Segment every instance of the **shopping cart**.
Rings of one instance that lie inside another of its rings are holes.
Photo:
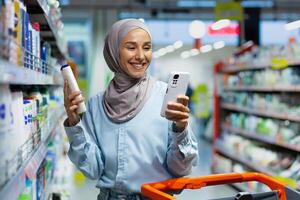
[[[177,198],[165,192],[168,191],[175,191],[185,189],[198,189],[207,186],[226,184],[230,184],[242,182],[255,181],[262,183],[268,186],[271,190],[270,192],[258,193],[253,194],[246,192],[241,192],[236,195],[237,196],[225,198],[220,198],[217,200],[300,200],[300,193],[290,188],[283,183],[278,181],[273,178],[263,174],[259,173],[230,173],[228,174],[218,174],[206,176],[195,178],[177,178],[155,183],[144,184],[141,189],[143,195],[151,199],[158,200],[173,200]]]

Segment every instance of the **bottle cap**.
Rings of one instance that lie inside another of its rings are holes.
[[[62,70],[64,68],[69,66],[70,65],[66,64],[62,66],[61,69]]]

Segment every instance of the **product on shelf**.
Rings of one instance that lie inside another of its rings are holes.
[[[0,85],[0,138],[0,155],[1,159],[0,164],[0,186],[4,184],[7,178],[8,174],[8,161],[13,158],[14,153],[13,150],[13,145],[11,144],[15,141],[9,142],[12,138],[10,137],[12,133],[13,125],[13,120],[11,111],[11,93],[8,85]]]
[[[233,55],[223,60],[224,64],[229,68],[234,69],[253,69],[262,67],[263,68],[268,68],[281,69],[287,67],[287,65],[296,65],[300,63],[300,43],[291,43],[285,46],[281,45],[277,45],[261,46],[259,47],[254,45],[254,44],[250,42],[245,44],[245,47],[243,47]]]
[[[41,32],[39,23],[30,19],[30,15],[27,10],[28,3],[30,6],[30,1],[25,1],[26,4],[19,0],[5,0],[1,1],[0,28],[1,29],[0,36],[1,45],[0,54],[1,59],[6,60],[13,64],[46,74],[52,75],[53,66],[62,65],[57,63],[57,59],[52,57],[51,47],[48,41],[41,37]],[[56,44],[62,47],[63,41],[61,34],[63,25],[60,20],[61,14],[59,8],[57,8],[55,1],[48,1],[52,14],[46,17],[54,19],[50,22],[57,25],[50,24],[52,34],[59,35],[55,38],[60,40]],[[42,3],[39,0],[38,3]]]
[[[299,86],[300,82],[300,71],[296,67],[294,68],[288,68],[281,70],[276,70],[268,69],[256,71],[245,71],[239,72],[236,74],[228,74],[224,76],[223,80],[224,86],[231,87],[236,87],[241,86],[245,87],[256,86],[260,88],[267,87],[275,87],[281,88],[279,87]]]
[[[279,46],[259,47],[252,45],[224,60],[215,66],[216,80],[214,113],[215,123],[214,131],[215,135],[216,160],[220,163],[227,162],[220,155],[231,161],[231,166],[225,164],[227,170],[231,167],[231,171],[239,172],[251,170],[262,172],[274,176],[280,180],[284,181],[294,188],[299,188],[300,182],[299,151],[300,153],[300,101],[298,93],[300,92],[300,72],[299,68],[300,62],[300,45],[292,43],[286,46]]]
[[[242,137],[230,134],[231,133],[224,132],[222,135],[222,140],[218,144],[219,146],[223,146],[224,150],[231,153],[233,155],[238,159],[245,160],[242,162],[249,162],[249,164],[245,164],[250,167],[254,167],[254,166],[270,175],[275,176],[279,178],[284,178],[294,183],[291,187],[296,187],[296,184],[299,184],[300,178],[299,156],[291,155],[285,152],[271,150],[267,148],[265,144],[257,142],[253,142]]]
[[[58,119],[62,116],[64,110],[62,108],[63,102],[62,77],[59,70],[62,62],[64,62],[63,41],[61,37],[61,29],[63,25],[60,20],[61,14],[56,1],[43,1],[0,0],[0,7],[0,84],[0,193],[1,199],[17,199],[21,200],[40,199],[46,199],[46,187],[49,179],[49,185],[55,167],[56,157],[56,153],[50,145],[47,153],[47,145],[48,141],[62,130],[62,125],[54,133],[52,129],[63,122],[58,123]],[[42,3],[49,4],[51,12],[38,14],[27,12],[33,10],[40,9]],[[48,35],[53,34],[56,41],[49,41],[48,36],[44,37],[41,26],[45,26],[50,27],[50,31],[46,30]],[[55,51],[51,52],[51,45],[58,47],[59,51]],[[34,18],[31,14],[35,14]]]
[[[276,120],[268,118],[263,118],[251,115],[246,115],[242,113],[230,113],[225,119],[224,123],[223,121],[224,128],[235,129],[238,133],[250,135],[260,135],[265,138],[267,138],[275,143],[282,144],[292,145],[296,148],[300,149],[299,141],[299,134],[300,128],[299,123],[290,122],[288,121]]]

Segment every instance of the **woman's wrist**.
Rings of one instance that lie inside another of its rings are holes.
[[[187,126],[186,122],[185,124],[184,124],[173,122],[172,125],[172,129],[174,132],[178,132],[179,133],[184,131]]]
[[[68,121],[67,119],[68,125],[69,126],[75,126],[79,121],[79,119],[73,119],[73,118],[68,116]]]

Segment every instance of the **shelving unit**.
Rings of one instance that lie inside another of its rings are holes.
[[[53,13],[51,13],[46,0],[24,0],[22,4],[16,4],[13,6],[19,6],[20,11],[13,11],[22,16],[15,16],[20,24],[18,29],[15,30],[16,34],[20,34],[17,39],[0,32],[1,49],[0,62],[0,85],[6,86],[11,85],[10,92],[14,89],[21,93],[20,101],[24,104],[24,99],[27,98],[31,100],[32,106],[35,105],[35,110],[25,116],[25,106],[18,108],[18,111],[23,111],[21,119],[28,117],[31,113],[31,121],[36,121],[35,127],[30,127],[22,133],[27,133],[25,144],[16,147],[17,152],[6,158],[5,162],[1,162],[2,172],[1,176],[0,197],[2,199],[17,200],[26,187],[26,180],[32,180],[36,178],[40,167],[45,171],[42,165],[49,151],[48,144],[61,129],[58,130],[58,125],[61,121],[65,113],[60,93],[63,89],[63,78],[60,72],[60,65],[65,63],[65,61],[68,57],[66,47],[61,34],[56,28],[56,22],[52,20]],[[37,38],[35,34],[39,34],[41,40],[49,43],[51,47],[51,59],[42,58],[42,53],[37,51]],[[40,26],[40,31],[31,29],[29,25],[31,22],[37,22]],[[11,63],[10,58],[12,49],[16,49],[17,61],[14,56]],[[15,161],[14,169],[9,171],[11,161]],[[22,41],[19,45],[15,40]],[[53,62],[57,66],[52,66]],[[29,93],[24,94],[24,90]],[[11,48],[11,45],[17,48]],[[25,12],[24,6],[27,8]],[[35,96],[31,96],[33,92]],[[33,131],[36,127],[37,131]],[[33,45],[36,45],[34,50]],[[50,96],[50,91],[53,92]],[[33,118],[32,116],[36,112]]]
[[[250,86],[238,86],[234,87],[223,87],[224,91],[237,91],[254,92],[300,92],[300,86],[278,86],[268,87]]]
[[[269,171],[269,170],[263,168],[251,163],[248,162],[250,161],[246,159],[236,155],[236,154],[227,150],[226,148],[222,147],[222,144],[215,147],[215,151],[223,156],[228,158],[245,166],[251,170],[258,172],[264,173],[265,174],[274,176],[274,173]]]
[[[250,108],[246,106],[233,103],[224,102],[221,97],[222,94],[229,92],[234,94],[239,92],[263,95],[268,94],[275,94],[280,95],[284,94],[292,96],[297,95],[300,91],[300,85],[294,85],[286,86],[278,85],[270,87],[260,86],[242,86],[238,85],[228,86],[222,82],[223,76],[234,75],[240,72],[250,71],[262,73],[265,70],[273,70],[272,66],[251,66],[247,67],[225,66],[221,63],[214,66],[214,99],[213,146],[213,150],[214,154],[217,154],[227,158],[233,162],[231,163],[237,163],[243,166],[247,169],[267,174],[273,176],[279,176],[276,173],[259,165],[259,163],[253,163],[246,158],[239,156],[238,153],[226,148],[224,144],[222,144],[221,133],[224,132],[230,135],[237,135],[250,141],[261,144],[267,148],[276,149],[281,152],[288,152],[295,156],[300,155],[300,147],[286,143],[276,141],[276,139],[253,132],[234,127],[225,122],[225,117],[230,113],[245,113],[245,114],[266,119],[275,119],[284,122],[291,122],[300,123],[300,116],[293,115],[286,112],[273,111],[260,109],[259,106]],[[299,68],[299,64],[294,63],[287,67]],[[239,188],[245,191],[245,188]],[[240,79],[243,76],[239,76]],[[232,97],[236,97],[233,94]]]
[[[227,66],[227,67],[222,69],[221,72],[224,73],[235,73],[243,71],[256,70],[268,69],[272,69],[272,66],[270,65],[266,65],[248,66],[240,67],[232,65],[233,66]],[[289,67],[300,67],[300,64],[298,63],[290,63]]]
[[[62,42],[61,35],[59,35],[57,31],[54,27],[54,22],[52,21],[50,16],[51,14],[47,5],[47,4],[46,0],[25,0],[25,4],[29,7],[27,7],[27,11],[30,15],[30,19],[39,23],[40,23],[41,27],[41,37],[48,41],[49,41],[53,51],[53,56],[61,59],[65,59],[67,58],[66,51],[67,51],[66,47]]]
[[[46,155],[47,149],[47,145],[50,139],[53,138],[55,133],[54,130],[56,128],[57,124],[64,114],[64,109],[61,107],[58,108],[52,111],[49,118],[50,125],[44,128],[48,130],[50,130],[49,131],[45,140],[40,142],[40,143],[37,148],[33,151],[29,157],[19,169],[12,179],[11,178],[9,182],[5,184],[5,186],[0,190],[0,194],[1,198],[6,199],[17,199],[20,193],[24,190],[25,186],[25,176],[30,177],[28,178],[34,177],[41,163],[45,157]],[[52,119],[57,119],[53,122]],[[58,117],[53,117],[56,116]]]
[[[261,111],[258,109],[245,108],[240,106],[237,106],[233,104],[231,104],[223,103],[225,104],[221,104],[221,108],[224,109],[232,111],[241,112],[245,113],[259,116],[266,117],[283,120],[287,120],[296,122],[300,122],[300,117],[294,116],[288,115],[290,114],[282,113],[278,113],[265,111]]]
[[[223,124],[222,129],[228,131],[232,133],[249,139],[268,144],[269,145],[275,146],[275,147],[290,151],[295,152],[300,154],[300,148],[296,146],[294,146],[290,144],[283,144],[278,142],[273,139],[268,138],[270,137],[259,135],[261,134],[256,133],[252,133],[236,128],[231,127],[227,127],[224,125]]]
[[[55,85],[59,86],[59,85],[63,86],[63,78],[58,74],[51,75],[43,74],[37,71],[19,66],[4,60],[0,58],[0,84],[9,84],[30,85]]]

